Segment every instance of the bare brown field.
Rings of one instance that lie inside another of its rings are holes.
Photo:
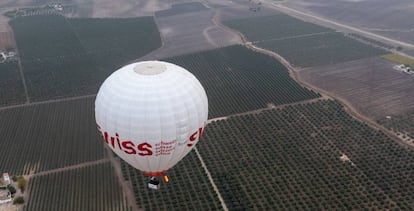
[[[8,30],[7,19],[0,17],[0,33],[6,32],[10,31]]]
[[[223,21],[233,20],[238,19],[242,19],[256,17],[261,17],[279,14],[281,13],[271,8],[260,6],[260,10],[255,12],[248,9],[251,7],[254,7],[254,5],[247,3],[239,3],[241,2],[236,3],[232,2],[225,5],[221,5],[214,0],[208,0],[208,2],[214,2],[217,8],[220,14],[220,19]],[[258,6],[260,5],[255,5]]]
[[[364,59],[347,62],[334,65],[321,66],[302,69],[299,73],[301,79],[334,95],[342,98],[346,100],[362,114],[375,120],[381,119],[386,116],[401,115],[414,109],[414,76],[393,69],[394,64],[377,57]]]
[[[410,50],[408,51],[404,52],[409,55],[414,57],[414,50]]]
[[[156,10],[157,11],[167,9],[170,7],[170,1],[166,0],[141,0],[137,1],[127,0],[119,0],[115,1],[111,0],[74,0],[76,5],[78,5],[78,17],[91,17],[96,18],[113,17],[122,18],[129,17],[148,16],[152,16]]]
[[[170,8],[172,3],[184,3],[190,0],[173,0],[175,1],[167,0],[119,0],[115,1],[109,0],[67,0],[61,1],[39,0],[2,0],[0,3],[0,9],[7,10],[12,10],[17,8],[38,7],[42,7],[51,3],[63,3],[64,9],[70,6],[74,8],[73,13],[70,14],[71,17],[81,17],[104,18],[112,17],[113,18],[120,18],[144,16],[152,16],[154,12]]]
[[[10,32],[10,28],[8,24],[9,18],[8,18],[5,16],[1,15],[2,14],[6,11],[8,10],[6,9],[4,9],[0,8],[0,29],[0,33],[6,32]],[[1,38],[4,35],[0,35],[0,40]]]
[[[104,17],[121,18],[143,16],[155,16],[157,24],[161,33],[163,44],[162,48],[138,60],[149,59],[157,59],[201,51],[238,44],[241,43],[240,37],[236,34],[216,24],[213,20],[216,13],[205,5],[187,0],[169,1],[171,0],[142,0],[138,1],[124,0],[117,1],[103,0],[69,0],[65,5],[70,5],[75,9],[67,16],[74,17],[81,17],[104,18]],[[19,7],[26,6],[40,6],[45,4],[30,5],[30,1],[23,1],[19,4],[6,4],[9,6]],[[190,8],[197,4],[206,7],[198,9]],[[13,7],[2,7],[0,3],[0,9],[6,11]],[[244,7],[243,11],[248,14],[255,12],[248,11],[248,7]],[[2,23],[0,19],[0,30]],[[158,18],[157,14],[162,14]],[[236,6],[239,4],[231,4]],[[236,10],[235,14],[239,13]]]
[[[27,7],[40,6],[48,3],[50,1],[46,0],[4,0],[0,1],[0,8],[10,8],[23,7]],[[72,1],[70,0],[65,0],[66,3]]]
[[[209,9],[200,11],[160,17],[155,17],[157,25],[161,34],[163,44],[161,48],[139,59],[139,60],[158,59],[206,50],[210,50],[219,47],[223,47],[241,43],[240,37],[235,33],[229,31],[215,24],[212,20],[215,14],[212,10]]]
[[[388,37],[397,39],[405,42],[414,43],[414,38],[413,34],[414,22],[412,18],[414,14],[414,4],[412,0],[401,0],[397,1],[383,0],[315,0],[311,1],[301,0],[290,0],[288,1],[282,1],[284,5],[289,7],[319,15],[330,19],[349,24],[358,28]]]
[[[10,47],[15,48],[15,43],[13,33],[8,31],[9,32],[1,32],[0,30],[0,49],[8,48]]]

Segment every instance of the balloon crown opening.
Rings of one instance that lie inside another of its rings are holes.
[[[133,69],[135,73],[142,75],[156,75],[162,73],[167,69],[166,65],[160,62],[153,61],[155,62],[150,62],[140,63],[136,64]]]

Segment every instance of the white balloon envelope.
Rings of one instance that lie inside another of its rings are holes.
[[[121,68],[109,76],[104,82],[100,88],[95,101],[95,114],[98,130],[102,135],[106,144],[121,158],[134,167],[142,171],[149,176],[160,176],[180,161],[195,145],[201,136],[208,117],[208,103],[206,94],[200,82],[189,72],[183,68],[170,63],[159,61],[147,61],[130,64]]]

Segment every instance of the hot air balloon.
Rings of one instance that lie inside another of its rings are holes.
[[[159,185],[156,178],[164,175],[166,171],[175,165],[187,154],[191,151],[202,135],[208,116],[208,100],[204,89],[196,77],[183,68],[171,63],[160,61],[145,61],[127,65],[116,71],[107,78],[101,86],[95,101],[95,116],[98,129],[107,145],[123,160],[152,178],[149,184],[150,189]]]

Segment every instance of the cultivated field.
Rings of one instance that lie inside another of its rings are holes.
[[[8,20],[8,18],[4,16],[0,15],[0,34],[4,36],[4,33],[8,33],[9,32],[9,28],[7,24]],[[0,7],[0,9],[0,14],[2,11]],[[1,41],[4,38],[0,38]]]
[[[279,14],[274,16],[258,17],[225,21],[224,24],[236,30],[241,32],[249,41],[265,41],[270,40],[287,38],[306,35],[313,34],[317,34],[325,32],[331,32],[334,30],[327,28],[318,25],[306,22],[300,20],[284,14]]]
[[[394,63],[399,64],[404,64],[410,66],[410,67],[414,68],[414,59],[409,58],[401,55],[395,54],[386,54],[388,55],[384,55],[383,58]]]
[[[19,69],[17,62],[7,62],[5,63],[0,63],[0,106],[9,105],[13,104],[24,103],[26,99],[23,84],[21,80]]]
[[[276,52],[286,59],[295,66],[300,67],[307,67],[338,63],[358,59],[380,55],[388,52],[357,41],[346,36],[341,33],[335,32],[331,29],[299,20],[288,15],[280,15],[242,19],[223,22],[228,26],[243,33],[249,41],[251,41],[258,46],[268,50]]]
[[[340,33],[323,33],[325,34],[320,34],[308,36],[274,40],[260,42],[256,44],[263,48],[276,52],[285,58],[294,65],[300,67],[308,67],[339,63],[359,59],[375,56],[388,53],[387,51],[373,47],[345,36]]]
[[[414,57],[414,50],[409,50],[411,51],[406,51],[407,54]]]
[[[382,125],[386,127],[388,129],[394,132],[400,137],[404,139],[410,143],[410,142],[414,144],[414,113],[412,112],[408,112],[401,115],[389,116],[378,120],[377,122]]]
[[[92,18],[124,18],[148,16],[152,16],[154,12],[164,10],[169,8],[174,4],[192,2],[192,0],[141,0],[137,1],[125,0],[118,0],[115,2],[111,0],[67,0],[61,1],[39,0],[4,0],[0,2],[0,12],[13,10],[17,8],[26,8],[36,10],[50,4],[61,3],[63,6],[63,11],[59,12],[71,17]]]
[[[346,113],[338,102],[329,100],[264,111],[258,114],[239,116],[213,122],[207,126],[203,139],[198,146],[199,150],[217,185],[229,210],[261,209],[266,210],[331,210],[394,209],[409,210],[414,208],[414,186],[413,169],[414,153],[386,137],[383,133],[370,128],[366,125],[355,120]],[[344,161],[339,158],[346,154]]]
[[[155,12],[155,16],[158,17],[168,17],[181,14],[188,13],[196,12],[208,10],[209,9],[199,2],[191,2],[189,3],[175,4],[171,6],[172,7],[168,9]]]
[[[238,45],[185,55],[181,54],[229,45],[240,41],[235,34],[229,32],[212,22],[215,11],[196,3],[176,5],[169,10],[171,0],[120,1],[70,0],[78,5],[79,13],[89,17],[125,17],[156,13],[155,19],[147,17],[122,19],[70,19],[59,16],[36,16],[12,20],[15,31],[31,100],[37,101],[96,93],[97,89],[104,78],[120,66],[137,59],[163,59],[183,66],[193,72],[206,89],[209,100],[209,118],[220,117],[249,111],[254,114],[245,114],[209,123],[198,148],[229,210],[398,210],[414,210],[414,152],[398,144],[379,131],[373,129],[349,116],[339,102],[330,100],[318,100],[319,94],[301,86],[290,77],[287,69],[273,58]],[[102,139],[97,133],[94,116],[94,96],[85,96],[76,100],[61,100],[0,110],[0,170],[7,171],[12,175],[31,174],[26,210],[131,210],[124,198],[134,196],[137,207],[148,210],[219,210],[224,209],[196,155],[193,151],[168,172],[171,181],[156,192],[145,187],[149,178],[121,160],[120,169],[125,182],[118,183],[118,161],[108,163]],[[301,69],[299,76],[311,83],[365,107],[356,107],[364,113],[381,118],[391,110],[404,113],[414,106],[410,93],[413,77],[392,69],[392,64],[376,57],[351,62]],[[385,52],[352,40],[331,30],[281,15],[254,20],[250,19],[235,21],[237,27],[248,29],[250,25],[254,25],[258,45],[271,48],[298,66],[309,66],[341,62],[381,54]],[[258,12],[249,11],[249,4],[247,0],[230,13],[225,14],[226,8],[222,8],[216,18],[239,19],[242,15],[261,16],[270,11],[265,9]],[[143,57],[161,45],[155,22],[160,29],[163,47]],[[208,0],[220,5],[233,5],[231,1]],[[276,106],[276,109],[252,112],[258,109]],[[4,85],[0,71],[0,95]],[[259,32],[265,25],[272,30]],[[180,0],[173,3],[184,3],[188,0]]]
[[[333,65],[328,65],[319,67],[306,68],[298,72],[301,78],[311,84],[345,99],[355,108],[361,113],[375,120],[383,119],[387,116],[402,115],[414,109],[414,95],[411,93],[414,88],[414,77],[405,73],[393,69],[394,63],[391,63],[378,57],[370,58]]]
[[[144,16],[152,16],[156,10],[157,11],[167,9],[171,6],[172,3],[171,0],[138,0],[140,1],[122,0],[115,1],[109,0],[72,0],[77,7],[76,17],[109,18],[124,18]],[[174,0],[174,2],[185,2],[185,0]]]
[[[231,46],[224,48],[171,58],[167,58],[166,60],[182,66],[192,72],[200,81],[206,90],[209,101],[209,117],[212,118],[264,108],[270,103],[277,105],[307,100],[321,96],[314,92],[302,87],[293,80],[289,75],[287,69],[273,58],[250,50],[242,46]]]
[[[30,197],[23,210],[58,210],[62,211],[67,210],[85,210],[108,211],[116,210],[121,211],[127,211],[132,209],[128,206],[124,195],[112,168],[109,162],[106,163],[70,170],[39,176],[35,176],[30,179],[29,186],[29,190]]]
[[[132,60],[140,57],[159,47],[160,41],[159,34],[153,19],[148,17],[125,19],[68,19],[62,16],[52,15],[50,16],[39,16],[21,17],[13,19],[10,23],[14,31],[27,84],[29,97],[33,101],[37,101],[96,93],[103,80],[112,72]]]
[[[201,3],[192,3],[178,4],[173,6],[171,9],[160,11],[155,14],[155,19],[160,31],[163,43],[162,48],[159,49],[140,59],[141,60],[157,59],[191,53],[237,44],[241,43],[240,37],[235,33],[229,31],[220,26],[215,24],[212,20],[214,16],[214,12],[203,5]]]
[[[35,0],[37,1],[29,0],[4,0],[0,2],[0,8],[12,8],[23,7],[27,7],[40,6],[48,3],[48,0]],[[70,2],[72,0],[65,0],[66,2]]]
[[[98,160],[104,158],[104,150],[101,138],[97,132],[94,117],[94,97],[86,98],[86,99],[19,107],[17,108],[0,110],[0,133],[2,137],[0,140],[0,155],[1,170],[9,172],[12,175],[17,175],[26,174],[64,167],[90,161]]]
[[[9,30],[9,27],[4,27],[3,30],[5,30],[6,31],[1,31],[2,29],[1,23],[0,22],[0,49],[4,50],[5,49],[11,48],[11,49],[15,48],[15,43],[13,34],[11,31],[7,31]]]
[[[411,43],[414,44],[414,38],[413,34],[414,22],[409,18],[413,16],[413,2],[409,0],[392,1],[386,0],[314,0],[311,2],[304,0],[291,0],[282,2],[287,6],[302,10],[311,12],[340,22],[349,24],[368,31]]]
[[[156,25],[152,17],[141,17],[139,18],[115,19],[106,18],[96,19],[89,18],[87,19],[68,19],[69,27],[72,28],[87,55],[92,59],[94,66],[100,71],[92,77],[100,77],[98,82],[101,82],[110,74],[115,70],[135,59],[143,56],[161,46],[160,36]]]
[[[167,172],[170,179],[170,183],[165,183],[161,182],[161,189],[158,191],[151,190],[146,187],[149,178],[124,162],[121,163],[122,172],[125,179],[129,181],[128,183],[132,188],[135,195],[136,202],[139,207],[148,210],[222,210],[221,205],[202,167],[200,162],[197,158],[195,153],[191,152],[173,168]]]
[[[213,7],[219,13],[219,17],[221,21],[228,21],[232,20],[250,18],[257,17],[272,16],[276,14],[282,14],[276,11],[276,10],[261,6],[257,4],[258,2],[239,1],[237,0],[228,1],[218,0],[206,0],[209,4],[209,6]],[[249,9],[252,8],[256,8],[260,6],[260,10],[255,12]]]

